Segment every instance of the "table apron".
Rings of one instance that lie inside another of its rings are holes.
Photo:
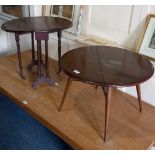
[[[35,32],[35,39],[38,40],[49,40],[49,33],[47,32]]]

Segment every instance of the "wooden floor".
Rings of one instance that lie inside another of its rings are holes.
[[[143,111],[141,114],[138,109],[138,104],[137,99],[115,89],[113,90],[109,124],[107,141],[105,144],[103,140],[104,126],[104,105],[105,99],[101,88],[94,89],[94,86],[77,81],[73,82],[66,99],[62,111],[58,113],[58,108],[60,104],[66,83],[67,77],[62,73],[58,76],[56,72],[57,68],[57,62],[51,59],[50,60],[50,74],[53,79],[58,82],[59,86],[50,86],[44,85],[37,89],[32,89],[32,84],[36,77],[37,68],[35,66],[33,73],[27,70],[27,67],[30,62],[30,52],[24,52],[22,55],[23,61],[24,73],[26,80],[21,79],[18,73],[18,69],[17,56],[15,55],[7,57],[0,57],[0,83],[1,91],[9,96],[21,107],[31,115],[59,136],[76,149],[148,149],[155,141],[155,108],[150,105],[143,102]],[[27,104],[21,102],[25,100]]]

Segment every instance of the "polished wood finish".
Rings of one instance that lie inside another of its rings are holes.
[[[19,33],[15,33],[15,37],[17,49],[18,58],[19,62],[19,69],[21,78],[25,79],[24,74],[23,76],[22,65],[21,53],[20,46],[20,41],[19,43],[20,39],[19,36],[20,34]]]
[[[37,65],[38,62],[37,61],[35,57],[35,53],[34,42],[34,32],[31,32],[31,37],[32,51],[32,58],[31,62],[28,66],[28,69],[32,71],[33,66]]]
[[[101,85],[106,99],[105,104],[105,124],[104,137],[104,141],[106,141],[109,116],[111,96],[111,87],[124,86],[131,86],[136,85],[137,92],[140,111],[141,113],[142,107],[141,100],[140,83],[141,83],[149,79],[153,75],[154,71],[153,65],[141,55],[131,52],[131,51],[114,47],[102,46],[89,46],[85,47],[81,47],[70,51],[65,54],[64,55],[61,60],[61,67],[64,72],[69,76],[86,83],[95,84],[97,90],[97,86]],[[67,82],[66,89],[60,106],[60,110],[61,109],[66,95],[68,91],[69,87]],[[133,70],[134,67],[134,72]]]
[[[137,86],[136,84],[137,95],[139,104],[139,108],[140,112],[142,112],[142,108],[141,97],[141,93],[140,84],[138,84]]]
[[[47,83],[47,84],[52,86],[55,85],[55,81],[52,80],[49,75],[49,71],[48,58],[48,38],[49,40],[48,32],[36,32],[35,35],[35,37],[37,41],[37,54],[38,70],[38,76],[37,80],[33,83],[32,87],[34,88],[38,88],[41,85],[45,83]],[[44,76],[43,68],[44,64],[43,63],[42,57],[41,42],[43,39],[45,42],[45,74]]]
[[[116,89],[112,89],[111,108],[109,126],[108,139],[105,144],[103,140],[104,126],[104,117],[105,111],[104,106],[105,98],[100,86],[96,91],[93,86],[76,81],[73,82],[67,97],[62,111],[58,113],[58,108],[60,104],[67,80],[67,76],[63,72],[58,75],[57,72],[57,63],[55,60],[49,59],[49,72],[58,83],[58,86],[51,87],[49,86],[42,86],[35,90],[31,86],[35,78],[34,73],[37,77],[37,68],[33,67],[33,73],[26,69],[31,57],[31,51],[28,52],[23,52],[23,72],[27,78],[23,80],[18,76],[17,72],[18,62],[17,55],[13,55],[8,57],[0,57],[0,91],[9,96],[16,104],[29,113],[32,117],[36,119],[76,149],[103,149],[101,150],[110,149],[131,149],[135,150],[140,149],[142,150],[147,149],[155,142],[155,116],[154,118],[155,111],[155,107],[152,106],[142,101],[143,107],[143,112],[141,113],[137,112],[137,99]],[[23,104],[24,99],[28,104]]]
[[[68,93],[70,87],[73,79],[70,77],[68,77],[68,79],[65,90],[63,96],[59,109],[60,112],[61,110],[61,109],[64,103],[64,101]]]
[[[103,92],[105,96],[106,97],[107,97],[108,89],[108,87],[106,86],[102,86]]]
[[[84,82],[85,82],[97,85],[116,86],[134,86],[139,83],[141,83],[147,80],[153,75],[154,71],[153,65],[146,59],[143,56],[125,49],[118,48],[114,47],[102,46],[88,46],[86,47],[82,47],[75,49],[73,49],[66,53],[62,56],[61,67],[62,70],[68,75],[76,78]],[[79,74],[78,74],[72,71],[76,70],[80,72]]]
[[[3,24],[1,28],[6,31],[9,32],[45,32],[45,31],[50,33],[55,32],[57,32],[66,29],[70,28],[72,26],[72,22],[69,20],[63,18],[47,16],[42,16],[38,17],[26,17],[12,20],[7,22]]]
[[[45,40],[45,64],[46,68],[45,66],[46,70],[46,77],[49,77],[49,68],[48,55],[48,42],[49,41]]]
[[[34,41],[34,34],[35,33],[31,32],[31,36],[32,48],[32,62],[35,63],[35,54]]]
[[[15,37],[17,45],[17,49],[19,62],[20,75],[23,79],[24,77],[22,71],[22,66],[21,53],[20,49],[19,36],[20,34],[31,33],[32,45],[32,58],[31,62],[28,66],[28,67],[32,72],[32,67],[35,65],[41,65],[39,66],[38,67],[38,76],[37,80],[33,83],[33,88],[36,88],[40,86],[41,84],[46,83],[51,84],[49,85],[54,85],[54,81],[49,77],[48,72],[49,69],[47,68],[46,67],[48,67],[48,57],[47,59],[48,51],[48,38],[49,33],[56,32],[58,32],[58,72],[60,72],[60,68],[61,50],[61,38],[62,34],[61,30],[63,30],[71,27],[72,25],[71,21],[68,20],[63,18],[47,16],[42,16],[40,17],[26,17],[12,20],[7,22],[2,25],[2,30],[15,33]],[[41,52],[41,41],[45,40],[45,54],[46,52],[45,61],[45,68],[46,72],[46,76],[43,75],[42,68],[44,65]],[[37,42],[37,50],[40,50],[36,53],[38,54],[37,59],[38,60],[35,60],[34,41],[34,32],[35,34],[35,38]]]
[[[109,118],[110,106],[111,98],[111,94],[112,88],[110,87],[102,87],[104,93],[106,97],[105,102],[105,123],[104,138],[104,142],[106,142],[107,136],[108,124]]]

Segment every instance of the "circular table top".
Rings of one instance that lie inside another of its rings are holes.
[[[143,56],[128,50],[114,47],[102,46],[88,46],[86,47],[82,47],[75,49],[72,50],[63,55],[61,61],[61,65],[62,69],[65,73],[73,78],[80,80],[84,82],[100,85],[113,86],[130,86],[138,84],[143,82],[147,80],[152,76],[154,72],[154,68],[152,64],[146,59]]]
[[[39,17],[27,17],[15,19],[7,22],[3,24],[1,28],[5,31],[10,32],[43,32],[41,31],[50,32],[56,32],[65,29],[70,28],[72,26],[72,22],[69,20],[63,18],[47,16],[41,16]]]

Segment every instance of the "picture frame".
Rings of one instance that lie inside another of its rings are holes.
[[[74,16],[74,12],[75,6],[73,5],[42,5],[42,16],[46,16],[61,17],[72,21]]]
[[[137,48],[138,53],[139,53],[147,57],[148,59],[153,60],[155,61],[155,14],[150,14],[147,16],[145,28],[143,33],[141,39]]]

